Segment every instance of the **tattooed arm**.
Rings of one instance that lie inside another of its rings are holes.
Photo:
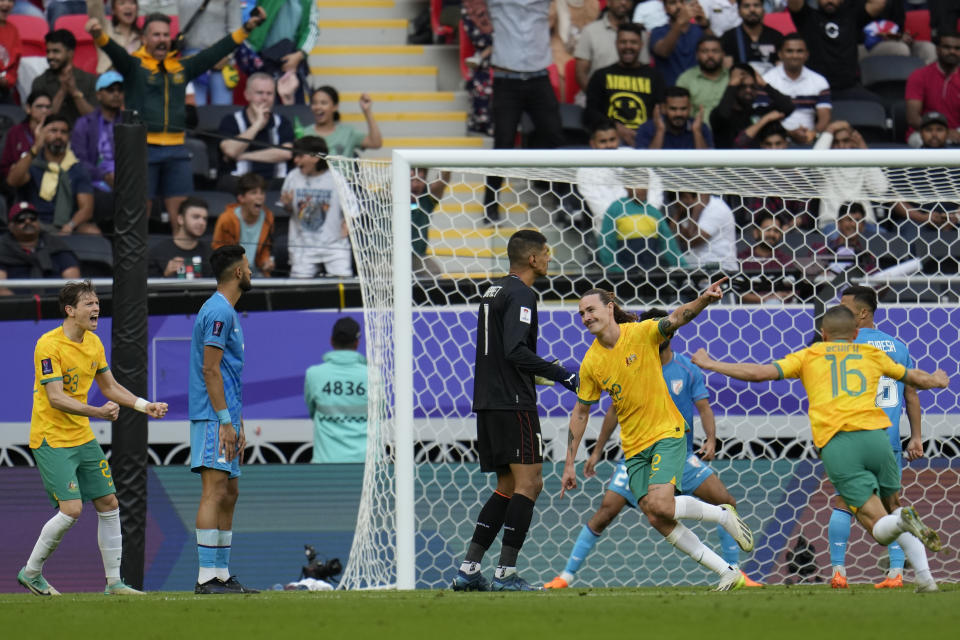
[[[561,498],[566,491],[577,488],[577,479],[575,465],[575,457],[586,428],[589,418],[590,406],[578,401],[575,405],[571,414],[567,441],[566,458],[562,479]]]
[[[703,294],[693,301],[677,308],[668,316],[659,321],[659,331],[665,338],[669,338],[680,327],[688,323],[709,305],[720,300],[723,294],[721,285],[727,281],[728,277],[724,277],[709,286]]]

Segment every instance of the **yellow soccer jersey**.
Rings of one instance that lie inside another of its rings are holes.
[[[809,416],[814,444],[821,449],[837,432],[884,429],[892,424],[883,409],[876,406],[878,383],[881,375],[900,381],[906,376],[906,368],[872,345],[843,342],[821,342],[789,355],[772,363],[778,368],[781,378],[801,378],[809,399]]]
[[[55,381],[62,381],[65,394],[86,404],[88,392],[97,374],[108,370],[104,348],[98,336],[91,332],[85,332],[82,343],[73,342],[65,335],[61,326],[41,336],[37,343],[34,356],[35,378],[30,438],[30,448],[38,448],[46,440],[48,445],[55,448],[79,446],[95,439],[87,417],[65,413],[51,407],[43,385]]]
[[[595,340],[585,356],[580,371],[579,402],[586,404],[596,404],[604,390],[608,392],[617,411],[621,430],[621,441],[625,456],[629,458],[664,438],[684,438],[685,428],[684,419],[674,404],[662,374],[659,347],[664,338],[658,328],[658,320],[651,319],[640,323],[620,324],[621,335],[613,349],[606,349]]]

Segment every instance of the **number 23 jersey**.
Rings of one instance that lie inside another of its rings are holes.
[[[821,342],[791,354],[773,363],[780,373],[780,378],[800,378],[809,398],[809,417],[815,446],[822,448],[837,432],[881,429],[890,426],[890,421],[883,409],[876,406],[877,388],[882,375],[897,381],[903,379],[907,371],[905,366],[894,361],[882,351],[869,344],[857,344],[846,342]]]

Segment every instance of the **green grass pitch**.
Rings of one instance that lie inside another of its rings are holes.
[[[41,598],[26,594],[0,594],[0,635],[4,638],[123,639],[127,640],[227,638],[233,640],[251,638],[424,639],[503,638],[538,639],[631,637],[657,639],[742,640],[760,638],[816,640],[820,638],[914,638],[920,640],[956,637],[960,626],[960,585],[946,583],[937,594],[915,594],[910,587],[895,591],[877,591],[870,585],[854,585],[846,591],[833,591],[827,585],[786,587],[779,586],[715,594],[705,587],[591,589],[580,588],[538,593],[454,593],[449,591],[289,592],[270,592],[240,596],[199,596],[176,592],[151,593],[144,597],[108,597],[97,594],[69,594],[56,598]]]

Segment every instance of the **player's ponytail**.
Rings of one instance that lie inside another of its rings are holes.
[[[636,314],[626,311],[620,307],[615,296],[612,292],[598,288],[593,288],[584,293],[582,299],[592,295],[597,295],[600,299],[601,303],[605,306],[612,303],[614,307],[614,321],[618,324],[622,324],[630,322],[636,322],[638,318]]]

